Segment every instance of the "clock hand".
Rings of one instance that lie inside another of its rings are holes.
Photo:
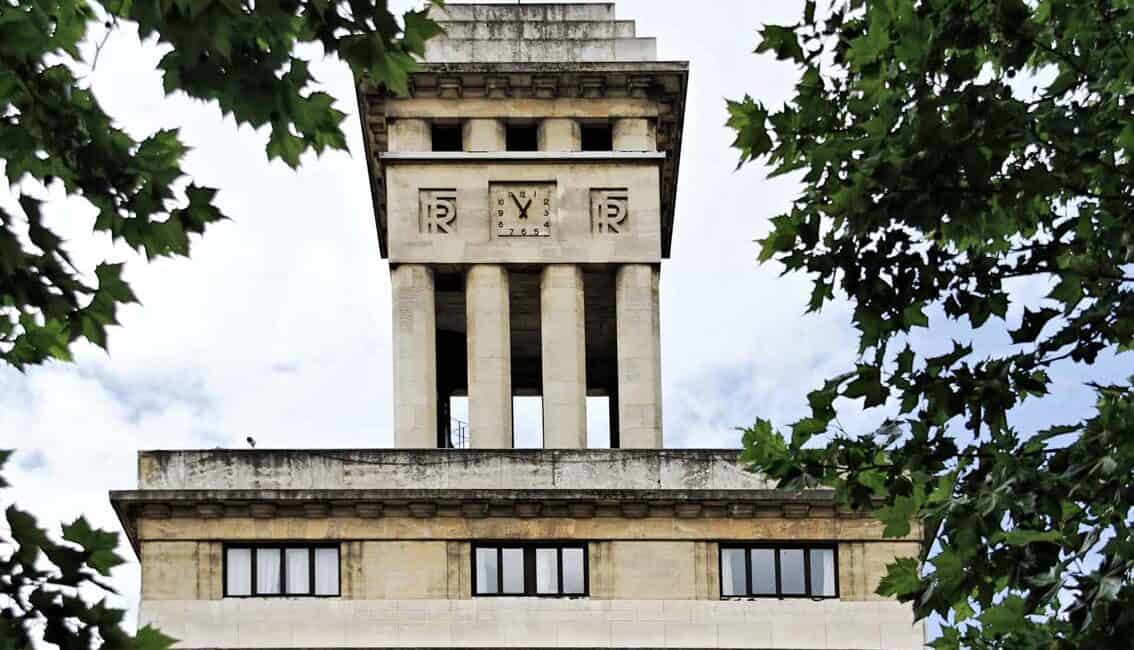
[[[527,218],[527,212],[532,203],[533,199],[528,199],[527,203],[521,208],[522,214],[522,218]]]
[[[524,210],[524,209],[519,202],[514,193],[509,193],[509,195],[512,200],[515,204],[521,211]]]

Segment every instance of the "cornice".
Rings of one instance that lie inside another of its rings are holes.
[[[315,518],[338,517],[378,518],[382,517],[529,518],[617,518],[738,519],[763,518],[797,519],[810,518],[861,518],[866,515],[835,506],[832,491],[824,489],[799,492],[780,490],[595,490],[403,489],[399,490],[139,490],[110,492],[110,500],[136,551],[137,547],[137,519],[196,518]]]

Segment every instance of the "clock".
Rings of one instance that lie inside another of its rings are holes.
[[[555,203],[556,185],[552,182],[507,182],[505,183],[490,183],[489,193],[490,201],[490,213],[496,237],[550,237],[556,207]]]

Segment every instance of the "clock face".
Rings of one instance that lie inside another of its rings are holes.
[[[555,211],[555,183],[491,183],[490,188],[490,214],[497,237],[550,237]]]

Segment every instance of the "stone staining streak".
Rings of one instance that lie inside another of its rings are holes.
[[[620,189],[591,189],[592,220],[592,233],[597,234],[620,234],[626,226],[624,224],[629,214],[628,205],[628,191],[625,187]]]
[[[427,234],[447,235],[452,233],[456,230],[457,208],[457,197],[455,189],[421,189],[420,194],[420,232]]]

